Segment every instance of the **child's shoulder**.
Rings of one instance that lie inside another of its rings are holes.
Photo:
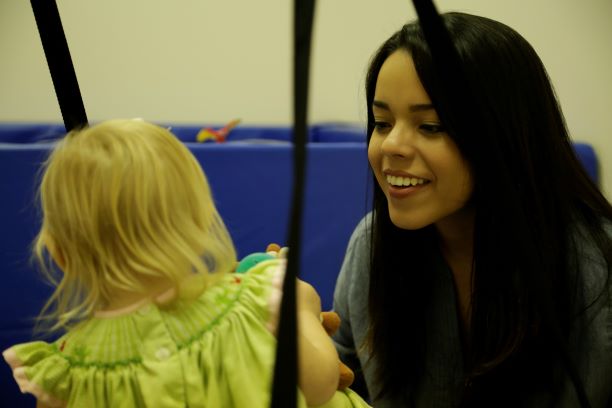
[[[146,343],[156,339],[167,337],[180,349],[190,347],[190,344],[211,332],[223,332],[228,326],[224,321],[240,314],[242,321],[251,321],[253,327],[268,320],[270,309],[270,299],[274,297],[284,276],[284,260],[270,260],[257,265],[244,274],[228,273],[204,291],[195,301],[178,301],[175,305],[168,307],[159,306],[151,302],[123,315],[92,319],[77,327],[59,340],[56,347],[71,357],[74,362],[89,361],[104,365],[114,365],[141,361],[139,350],[147,348]]]
[[[240,316],[241,321],[249,325],[254,329],[258,326],[265,327],[272,331],[269,323],[276,320],[282,292],[282,285],[285,274],[286,261],[282,259],[273,259],[259,263],[242,273],[230,273],[205,291],[198,300],[184,307],[180,307],[168,311],[167,319],[192,320],[198,316],[206,321],[201,323],[204,330],[212,330],[217,326],[226,326],[225,321]]]

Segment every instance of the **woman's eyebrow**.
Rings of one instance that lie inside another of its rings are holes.
[[[409,110],[412,112],[417,112],[422,111],[433,110],[434,108],[433,104],[417,104],[409,106]]]
[[[422,111],[433,110],[434,108],[433,104],[429,103],[425,103],[427,104],[418,104],[410,105],[409,107],[409,111],[412,112],[418,112]],[[388,104],[384,102],[377,100],[373,100],[372,105],[373,107],[377,107],[377,108],[389,111],[391,110]]]
[[[372,107],[377,107],[377,108],[385,110],[390,111],[390,108],[388,104],[384,102],[376,100],[373,100],[372,105]]]

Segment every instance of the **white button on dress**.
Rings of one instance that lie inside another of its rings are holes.
[[[164,347],[162,347],[158,349],[155,354],[156,358],[160,361],[163,361],[169,358],[171,354],[170,350]]]

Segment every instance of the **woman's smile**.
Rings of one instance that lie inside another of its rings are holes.
[[[395,172],[386,170],[382,173],[386,175],[387,186],[387,190],[390,197],[399,199],[407,197],[417,193],[428,187],[431,182],[430,180],[409,173],[399,172]]]

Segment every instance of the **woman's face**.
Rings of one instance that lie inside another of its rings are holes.
[[[399,228],[412,230],[450,220],[465,206],[473,191],[473,184],[468,164],[463,158],[453,140],[447,135],[417,74],[410,54],[404,50],[398,50],[389,56],[382,66],[378,76],[372,107],[376,125],[369,141],[368,152],[369,161],[378,182],[387,199],[391,221]]]

